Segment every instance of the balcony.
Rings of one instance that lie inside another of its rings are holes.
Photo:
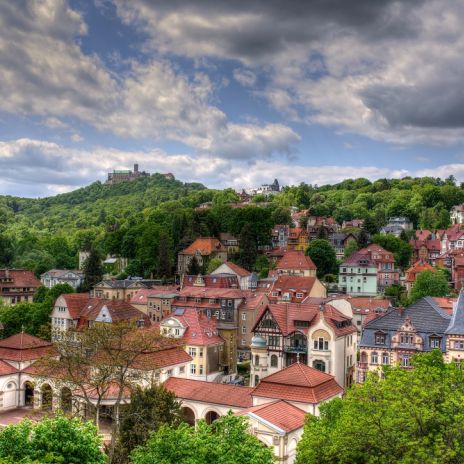
[[[289,353],[307,353],[307,346],[293,346],[287,345],[285,346],[284,347],[284,352]]]

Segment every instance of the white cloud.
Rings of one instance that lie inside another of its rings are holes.
[[[41,115],[46,126],[56,129],[69,129],[63,118],[76,118],[101,130],[126,138],[140,138],[156,141],[171,140],[181,142],[201,152],[215,153],[227,157],[239,151],[236,146],[239,142],[241,155],[253,159],[259,156],[267,157],[271,154],[288,154],[299,138],[291,129],[281,124],[239,124],[230,122],[224,112],[212,104],[215,89],[207,75],[199,72],[189,77],[173,67],[169,60],[153,59],[143,64],[132,60],[127,74],[114,77],[97,56],[83,54],[76,39],[88,31],[80,14],[68,7],[64,0],[21,0],[21,2],[0,2],[0,109],[14,114]],[[242,139],[249,142],[248,150],[243,150]],[[74,142],[80,141],[78,133],[70,136]]]
[[[176,154],[169,155],[165,151],[158,149],[143,151],[127,151],[101,147],[90,150],[70,148],[51,142],[27,139],[20,139],[0,143],[0,182],[2,186],[2,195],[7,193],[25,196],[44,196],[69,191],[97,180],[105,181],[108,172],[114,169],[131,168],[134,163],[139,163],[140,168],[149,172],[171,172],[180,180],[185,182],[192,181],[201,182],[212,188],[232,187],[238,189],[255,186],[270,182],[276,177],[282,185],[294,185],[303,182],[320,185],[336,183],[348,178],[364,177],[373,180],[380,178],[400,178],[406,176],[438,176],[444,179],[452,174],[459,182],[464,181],[464,163],[457,163],[438,166],[432,169],[423,169],[412,171],[365,166],[336,165],[308,166],[297,163],[272,162],[264,160],[258,160],[251,164],[245,161],[233,161],[208,155]]]
[[[243,86],[248,87],[252,87],[256,82],[257,77],[255,73],[248,69],[237,68],[233,70],[233,78]]]

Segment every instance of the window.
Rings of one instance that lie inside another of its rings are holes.
[[[203,375],[203,365],[199,365],[199,375]]]
[[[274,355],[271,355],[270,363],[271,367],[278,367],[278,359],[277,355],[273,354]]]
[[[175,328],[174,333],[175,331],[175,335],[180,335],[180,329],[179,328]]]
[[[375,344],[378,345],[385,345],[385,334],[381,333],[377,333],[375,336]]]
[[[268,346],[274,347],[278,347],[280,343],[279,342],[279,337],[277,336],[269,336],[268,339]]]
[[[189,346],[188,352],[191,357],[195,357],[196,355],[196,348],[190,347]]]
[[[233,303],[232,300],[228,300],[227,302],[227,306],[229,307],[232,307]]]
[[[190,373],[194,375],[196,374],[196,365],[194,364],[190,364]]]
[[[259,363],[260,359],[259,355],[255,355],[255,363],[254,361],[255,366],[259,366]]]
[[[296,298],[300,299],[303,298],[303,293],[296,293]]]
[[[181,366],[180,368],[179,366],[179,374],[184,374],[185,372],[185,366]]]
[[[324,340],[324,338],[319,338],[316,340],[314,340],[314,349],[317,350],[328,350],[328,341]]]
[[[390,364],[390,360],[389,353],[382,353],[382,364],[384,365],[388,365]]]
[[[242,326],[242,334],[246,334],[247,330],[246,332],[246,326]]]
[[[371,355],[371,364],[378,364],[378,353],[376,352],[372,352]]]
[[[199,351],[199,357],[203,357],[203,348],[200,348]]]
[[[410,366],[410,362],[411,356],[409,355],[404,355],[402,356],[401,357],[401,366],[404,367],[408,367]]]
[[[430,348],[440,348],[441,342],[441,338],[439,337],[430,337]]]
[[[242,313],[242,320],[245,321],[246,319],[246,313]]]
[[[171,377],[173,375],[173,371],[174,370],[170,369],[167,371],[167,377]]]
[[[454,348],[457,350],[464,350],[464,340],[458,340],[454,342]]]
[[[400,343],[403,344],[412,345],[414,342],[414,338],[412,334],[407,333],[403,333],[401,334],[400,335]]]

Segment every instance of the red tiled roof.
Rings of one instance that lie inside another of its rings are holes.
[[[146,305],[148,302],[148,298],[158,297],[163,295],[170,294],[178,294],[178,287],[174,286],[156,286],[158,287],[146,288],[141,288],[131,297],[130,303],[133,304]]]
[[[190,275],[184,275],[182,281],[182,288],[196,286],[199,279],[202,283],[202,287],[215,288],[239,288],[239,283],[236,275],[228,274],[217,274],[215,275],[196,276]]]
[[[80,316],[79,327],[81,327],[89,320],[94,322],[105,305],[113,322],[122,321],[143,319],[146,327],[148,327],[151,323],[149,317],[144,313],[134,307],[128,302],[121,300],[111,300],[95,298],[91,298],[82,310]]]
[[[253,311],[258,308],[263,306],[263,301],[267,302],[267,296],[265,293],[246,291],[245,294],[245,300],[240,308],[240,309]]]
[[[216,238],[210,237],[200,237],[195,240],[191,245],[182,251],[183,254],[190,255],[194,255],[197,251],[203,256],[210,256],[213,252],[222,251],[227,251],[223,244]]]
[[[71,293],[67,294],[63,294],[61,295],[64,299],[70,315],[73,319],[77,319],[80,313],[85,306],[88,302],[90,298],[88,293]]]
[[[227,260],[224,264],[228,266],[234,273],[241,277],[246,277],[251,275],[251,272],[250,272],[242,267],[232,262],[228,261]]]
[[[104,392],[100,399],[107,400],[115,400],[119,397],[120,389],[120,385],[116,381],[112,381],[107,387]],[[88,387],[86,390],[86,394],[88,398],[96,400],[100,397],[96,387]],[[131,395],[131,389],[127,386],[123,388],[122,399],[126,400],[130,399]],[[84,396],[83,392],[79,389],[76,389],[72,392],[77,396]]]
[[[286,336],[298,330],[307,333],[309,328],[300,328],[295,325],[295,321],[302,321],[309,322],[309,327],[317,323],[320,319],[322,313],[326,322],[331,326],[337,336],[340,336],[356,332],[356,328],[353,324],[349,323],[350,319],[345,316],[339,311],[329,304],[325,304],[322,312],[319,305],[311,305],[294,303],[288,304],[270,304],[264,307],[263,310],[257,318],[253,331],[255,330],[261,318],[267,310],[269,310],[283,335]],[[338,327],[336,322],[346,322],[345,327]]]
[[[290,269],[311,270],[317,270],[316,266],[309,256],[306,256],[303,252],[295,251],[287,251],[284,255],[277,263],[276,268],[277,270],[282,269],[286,270]]]
[[[362,297],[353,297],[345,296],[341,299],[345,299],[350,302],[351,305],[354,312],[358,313],[363,312],[367,312],[372,311],[378,308],[387,309],[391,307],[391,300],[384,298]]]
[[[415,233],[415,235],[416,239],[420,241],[424,241],[428,239],[431,235],[431,231],[427,230],[417,230]]]
[[[26,333],[19,333],[0,341],[0,359],[15,361],[24,361],[37,359],[50,353],[54,349],[52,343],[38,338]]]
[[[7,288],[13,287],[30,288],[38,288],[42,283],[37,279],[32,271],[21,269],[0,269],[0,280],[6,278],[7,273],[12,280],[11,282],[5,281],[0,281],[0,287]]]
[[[240,408],[249,408],[252,404],[252,400],[251,396],[252,388],[225,384],[220,384],[209,382],[171,377],[164,383],[166,389],[173,392],[177,398],[182,399],[202,402],[222,405]]]
[[[262,379],[260,383],[253,389],[252,396],[281,399],[289,401],[316,404],[340,394],[343,393],[343,388],[335,381],[334,377],[301,363],[295,363],[284,369]]]
[[[186,287],[181,290],[179,296],[184,297],[207,298],[220,298],[239,299],[244,298],[243,291],[237,288],[195,287]]]
[[[0,361],[0,376],[14,374],[18,372],[18,369],[14,367],[8,363],[1,360]]]
[[[251,413],[255,416],[257,416],[274,425],[287,433],[303,427],[304,425],[306,414],[303,410],[283,400],[279,400],[273,402],[251,407],[237,413],[237,415],[246,415]]]
[[[175,346],[165,349],[161,349],[157,351],[142,353],[136,358],[132,366],[134,369],[149,370],[153,370],[167,367],[189,362],[193,359],[188,355],[181,346]]]
[[[178,315],[172,314],[166,318],[161,322],[161,326],[167,319],[175,319],[179,321],[182,326],[186,328],[182,341],[187,345],[205,346],[212,345],[223,344],[224,340],[218,335],[217,320],[208,318],[193,308],[185,308],[182,315]]]
[[[271,290],[279,290],[283,292],[286,292],[290,290],[301,290],[305,293],[310,293],[313,286],[316,281],[316,277],[305,277],[293,276],[281,275],[274,283]]]

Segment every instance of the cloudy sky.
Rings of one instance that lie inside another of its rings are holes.
[[[129,168],[136,162],[148,172],[172,172],[182,181],[199,181],[210,187],[249,187],[278,178],[281,184],[336,182],[348,177],[399,177],[405,175],[455,176],[464,182],[464,2],[449,0],[354,0],[158,0],[0,0],[0,194],[47,196],[104,179],[112,168]]]

